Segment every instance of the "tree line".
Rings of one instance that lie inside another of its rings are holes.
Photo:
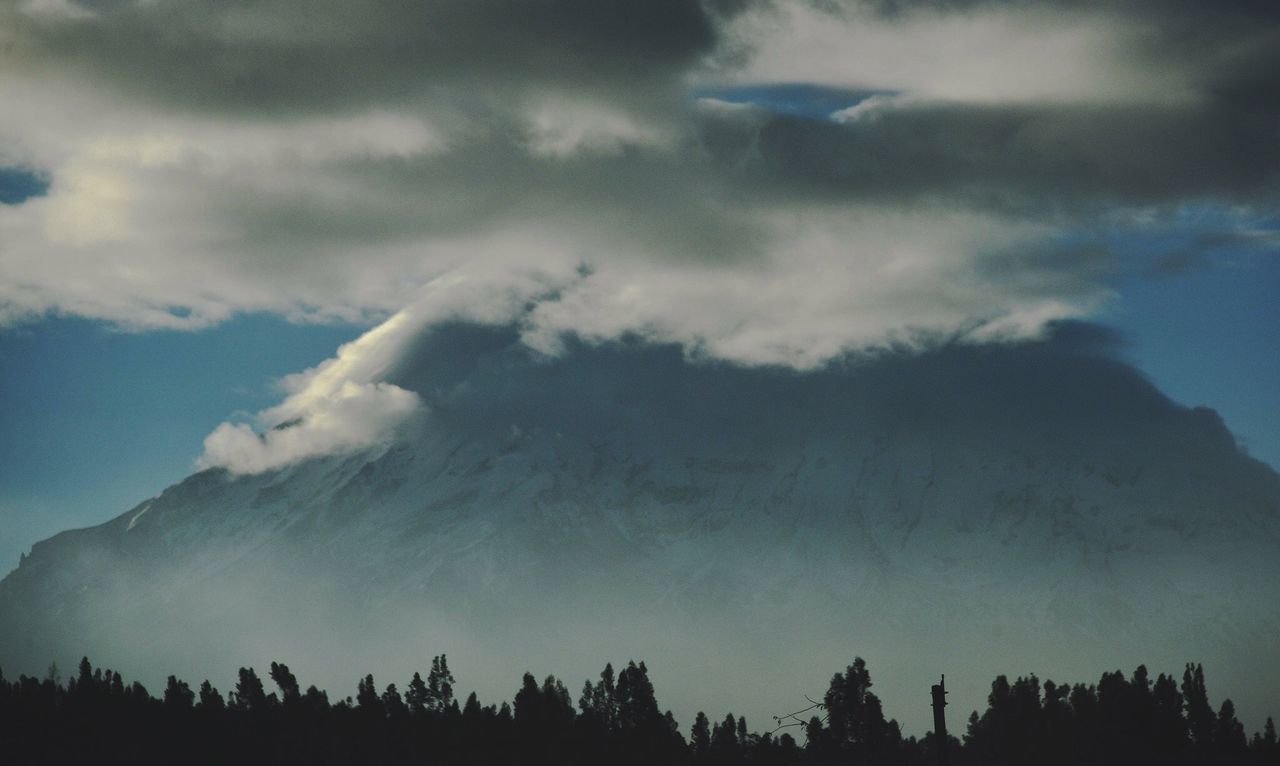
[[[586,680],[575,704],[567,686],[552,675],[540,682],[527,672],[511,703],[482,705],[473,692],[460,703],[445,654],[433,658],[426,678],[416,672],[402,689],[393,683],[380,688],[370,674],[359,680],[355,696],[332,701],[324,690],[303,686],[285,663],[272,662],[265,682],[253,668],[240,668],[234,689],[224,696],[206,680],[196,688],[172,675],[159,696],[83,658],[75,674],[62,683],[55,665],[45,678],[23,676],[9,682],[0,670],[0,760],[12,763],[292,763],[345,764],[391,762],[434,764],[631,764],[795,766],[932,766],[940,762],[935,736],[904,736],[896,720],[886,718],[865,662],[859,658],[832,679],[824,696],[804,709],[776,717],[762,733],[731,713],[714,720],[699,711],[685,734],[670,711],[661,711],[645,663],[630,662],[618,672],[608,664],[596,680]],[[950,766],[1129,764],[1280,766],[1280,750],[1273,720],[1248,739],[1229,699],[1213,711],[1200,665],[1187,664],[1180,681],[1165,673],[1152,680],[1143,665],[1127,677],[1120,671],[1104,673],[1097,684],[1061,685],[1032,676],[994,679],[985,711],[971,713],[963,738],[948,737],[946,758]]]

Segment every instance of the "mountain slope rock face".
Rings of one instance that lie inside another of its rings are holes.
[[[1148,663],[1156,673],[1201,660],[1249,719],[1271,714],[1280,661],[1280,476],[1242,453],[1214,412],[1174,405],[1082,328],[1066,328],[1044,343],[883,355],[807,373],[689,362],[675,349],[639,345],[571,348],[556,359],[535,358],[510,330],[451,325],[428,333],[387,379],[418,393],[427,406],[389,442],[249,476],[204,470],[99,527],[65,532],[41,543],[0,585],[0,664],[10,675],[89,657],[152,679],[171,672],[225,679],[239,665],[282,659],[337,691],[370,669],[398,682],[435,652],[456,657],[462,684],[502,698],[525,668],[583,678],[610,660],[644,656],[653,666],[661,698],[688,721],[694,709],[732,708],[763,720],[824,687],[827,675],[859,654],[868,658],[888,709],[919,734],[927,728],[926,684],[945,671],[963,710],[979,706],[993,674],[1035,672],[1068,681],[1089,680],[1105,669]]]

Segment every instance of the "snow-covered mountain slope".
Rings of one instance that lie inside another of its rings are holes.
[[[756,721],[816,691],[856,653],[867,657],[889,710],[919,733],[927,728],[926,685],[944,671],[962,711],[980,703],[993,674],[1035,672],[1062,680],[1087,680],[1112,667],[1180,670],[1183,660],[1205,661],[1216,694],[1232,694],[1246,718],[1265,716],[1280,669],[1280,476],[1242,453],[1213,411],[1172,404],[1129,367],[1103,353],[1089,328],[1065,328],[1048,343],[884,355],[811,374],[688,363],[676,350],[637,345],[571,349],[558,359],[535,359],[508,331],[457,325],[432,331],[388,379],[421,395],[426,411],[387,444],[244,477],[204,470],[97,528],[66,532],[36,545],[21,567],[0,583],[0,668],[30,671],[85,655],[150,677],[173,671],[222,679],[240,665],[281,657],[318,682],[345,689],[366,670],[398,682],[433,653],[449,652],[465,685],[506,697],[525,668],[579,680],[612,659],[649,658],[663,699],[688,721],[696,708],[744,711]]]

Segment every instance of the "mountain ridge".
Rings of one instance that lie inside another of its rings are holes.
[[[557,360],[530,354],[512,329],[453,326],[430,331],[386,379],[419,394],[425,409],[387,442],[254,475],[203,470],[105,524],[44,540],[0,585],[0,662],[48,663],[39,651],[141,665],[163,656],[175,668],[230,668],[272,652],[318,669],[359,660],[392,670],[429,642],[482,673],[506,680],[514,636],[525,637],[526,661],[571,668],[582,657],[632,651],[677,676],[699,652],[713,664],[756,668],[759,714],[783,708],[808,686],[790,675],[802,659],[860,654],[894,667],[938,666],[963,689],[967,675],[989,680],[992,663],[1003,661],[1085,675],[1133,655],[1163,668],[1191,658],[1222,669],[1242,711],[1267,693],[1242,658],[1275,668],[1280,548],[1280,475],[1242,453],[1215,412],[1177,406],[1128,366],[1070,328],[1044,343],[992,348],[960,347],[846,363],[814,374],[688,362],[678,349],[629,344],[570,348]],[[675,680],[674,701],[688,707],[700,694]]]

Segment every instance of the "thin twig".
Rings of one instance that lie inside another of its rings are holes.
[[[779,716],[771,716],[778,726],[769,733],[773,734],[785,728],[808,726],[808,722],[801,718],[800,716],[816,709],[826,710],[827,705],[822,702],[816,701],[806,695],[805,699],[811,703],[808,707],[797,711]],[[826,714],[821,717],[823,724],[827,722],[829,714]]]

